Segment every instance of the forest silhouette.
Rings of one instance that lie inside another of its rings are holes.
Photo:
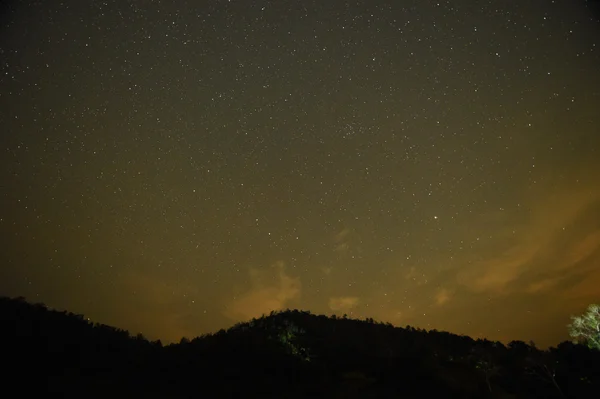
[[[103,398],[108,397],[179,398],[422,398],[591,398],[600,390],[600,352],[567,341],[545,351],[519,340],[508,344],[432,330],[428,331],[412,327],[400,328],[371,319],[361,320],[332,316],[314,315],[306,311],[286,310],[234,325],[229,329],[164,346],[160,341],[150,341],[140,334],[133,336],[124,330],[91,322],[82,315],[51,310],[42,304],[30,304],[23,298],[1,297],[0,312],[4,392],[12,392],[19,397]]]

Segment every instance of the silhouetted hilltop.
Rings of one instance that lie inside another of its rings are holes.
[[[156,398],[221,397],[255,397],[288,398],[316,397],[341,398],[441,397],[472,398],[593,398],[600,387],[600,353],[567,341],[545,352],[523,342],[515,341],[506,346],[498,342],[478,340],[445,332],[396,327],[369,319],[361,320],[315,315],[299,310],[276,312],[217,332],[163,347],[159,341],[150,342],[140,335],[133,337],[126,331],[104,325],[92,323],[80,315],[49,310],[41,304],[31,305],[22,298],[0,298],[0,326],[3,364],[8,373],[3,373],[4,385],[21,397],[37,394],[53,397],[148,397]]]

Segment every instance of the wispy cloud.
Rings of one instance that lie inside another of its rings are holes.
[[[556,286],[560,280],[559,278],[551,277],[552,278],[547,278],[532,282],[527,286],[526,291],[527,293],[534,294],[540,293],[548,290]]]
[[[352,297],[348,296],[346,297],[333,297],[329,299],[329,308],[333,311],[348,311],[356,307],[359,303],[359,297]]]
[[[519,244],[501,253],[494,254],[490,257],[473,262],[458,273],[458,281],[466,286],[470,289],[476,292],[499,293],[505,291],[508,285],[517,279],[527,268],[532,261],[539,248],[530,246],[526,244]]]
[[[493,294],[509,293],[517,289],[532,293],[542,291],[556,285],[562,277],[567,275],[569,270],[582,267],[581,263],[590,259],[600,249],[600,230],[593,226],[582,226],[590,216],[586,216],[586,212],[597,213],[600,206],[600,190],[578,191],[572,188],[559,189],[554,196],[544,196],[530,207],[529,220],[516,227],[507,220],[499,237],[510,237],[509,241],[500,239],[496,250],[490,250],[482,257],[466,262],[457,273],[458,282],[474,292]],[[524,281],[534,279],[539,276],[536,281]]]
[[[193,336],[195,332],[188,323],[189,316],[186,312],[186,305],[189,301],[184,295],[197,293],[193,287],[184,287],[173,281],[169,281],[156,275],[133,271],[129,271],[122,274],[117,281],[115,288],[115,292],[127,292],[129,299],[125,301],[117,297],[106,298],[106,305],[111,308],[112,315],[110,323],[129,330],[133,334],[140,332],[152,339],[159,338],[167,342],[175,342],[184,336]]]
[[[435,302],[436,305],[441,306],[445,304],[450,301],[451,297],[451,293],[448,289],[442,288],[436,293],[434,298]]]
[[[600,229],[589,234],[571,248],[570,249],[564,263],[565,267],[576,265],[588,259],[596,252],[600,249]]]
[[[349,244],[351,233],[351,229],[345,228],[340,231],[334,235],[333,239],[334,245],[333,250],[339,254],[346,254],[350,249],[350,242]]]
[[[346,238],[350,233],[351,232],[350,229],[346,228],[344,228],[334,236],[334,242],[339,243],[345,240]]]
[[[259,317],[263,314],[267,314],[271,311],[285,309],[291,301],[298,299],[301,294],[301,283],[299,278],[292,277],[286,273],[284,262],[278,262],[271,266],[271,270],[264,271],[250,270],[251,282],[251,288],[240,297],[235,299],[228,304],[225,315],[231,319],[236,320],[246,320],[255,317]],[[273,281],[266,284],[267,280]]]

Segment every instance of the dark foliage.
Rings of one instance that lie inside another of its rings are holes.
[[[399,328],[369,319],[364,321],[315,315],[302,311],[273,312],[269,315],[211,334],[163,347],[159,341],[150,342],[140,335],[133,337],[126,331],[90,322],[80,315],[48,310],[44,305],[27,303],[23,298],[0,298],[0,325],[3,368],[2,381],[5,392],[12,392],[18,397],[132,397],[163,398],[219,397],[302,398],[412,398],[433,397],[456,398],[587,398],[597,396],[600,386],[600,352],[567,342],[545,351],[520,341],[511,342],[508,346],[486,340],[477,340],[444,332],[419,330],[411,327]]]

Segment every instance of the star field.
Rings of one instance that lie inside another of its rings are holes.
[[[210,332],[277,309],[296,308],[448,331],[506,341],[520,339],[547,345],[566,339],[568,318],[599,298],[600,279],[600,21],[585,1],[403,1],[129,1],[13,2],[6,6],[0,30],[0,152],[0,230],[1,240],[0,294],[25,297],[169,342]]]

